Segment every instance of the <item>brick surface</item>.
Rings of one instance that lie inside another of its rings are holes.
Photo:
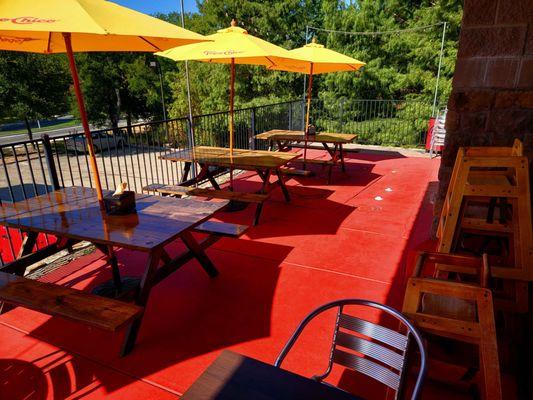
[[[517,98],[516,103],[518,107],[526,109],[533,109],[533,91],[525,91],[517,93]]]
[[[464,11],[463,26],[468,27],[468,26],[485,25],[493,24],[496,18],[497,5],[497,1],[493,0],[464,0]]]
[[[510,88],[515,87],[517,78],[518,71],[520,64],[520,58],[514,58],[512,59],[493,59],[488,61],[484,85],[485,87],[504,88]]]
[[[482,87],[484,83],[487,61],[487,59],[482,58],[478,59],[458,59],[455,70],[452,84],[454,88],[473,87]]]
[[[495,95],[494,106],[495,109],[501,109],[510,108],[516,105],[518,100],[519,92],[510,90],[505,90],[503,91],[497,91]]]
[[[515,109],[507,109],[505,110],[494,110],[490,112],[487,126],[488,130],[492,131],[498,134],[502,133],[506,135],[516,137],[517,134],[522,134],[528,132],[532,132],[533,128],[533,110]]]
[[[518,83],[518,88],[533,88],[533,57],[528,58],[524,58],[521,65],[519,74]]]
[[[458,112],[464,111],[468,112],[477,111],[489,110],[492,106],[495,93],[491,90],[474,90],[470,91],[454,91],[450,96],[448,105],[451,110],[460,111]]]
[[[460,114],[452,109],[449,108],[448,113],[447,111],[446,117],[445,128],[448,133],[450,132],[454,132],[458,130],[460,126]]]
[[[527,30],[527,26],[508,26],[469,28],[465,28],[461,29],[458,57],[460,58],[480,56],[478,57],[499,56],[518,56],[522,54],[524,48]]]
[[[470,136],[474,135],[476,133],[484,131],[486,126],[487,119],[488,113],[486,112],[463,112],[461,115],[461,131],[464,132],[464,131],[469,132]]]
[[[524,51],[526,55],[533,55],[533,19],[528,25],[528,30],[525,48],[525,51]]]
[[[527,23],[533,21],[533,1],[529,0],[500,0],[497,10],[496,22],[497,24],[508,23],[516,24],[517,23]],[[493,3],[497,3],[495,0]]]

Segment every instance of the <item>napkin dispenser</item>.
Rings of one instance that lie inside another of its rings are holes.
[[[134,213],[136,212],[135,192],[126,190],[127,184],[122,182],[117,189],[113,194],[104,197],[104,202],[106,213],[109,215],[124,215]]]

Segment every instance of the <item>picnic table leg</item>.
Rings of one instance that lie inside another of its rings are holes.
[[[290,202],[291,201],[289,192],[283,180],[282,174],[279,168],[276,169],[276,174],[278,178],[278,181],[277,181],[284,195],[286,202]]]
[[[19,259],[33,252],[33,247],[34,247],[39,233],[32,232],[28,232],[26,236],[23,241],[22,245],[16,258]],[[14,308],[14,306],[7,304],[3,302],[0,302],[0,315]],[[14,270],[14,274],[20,276],[24,276],[25,271],[26,269],[26,265],[21,265]]]
[[[344,158],[343,148],[343,144],[341,142],[339,145],[339,155],[341,166],[342,172],[346,172]]]
[[[203,171],[205,175],[205,178],[209,180],[214,189],[219,190],[221,190],[213,175],[209,170],[209,165],[203,164],[201,166]]]
[[[330,151],[331,159],[331,163],[329,167],[328,176],[328,184],[331,184],[332,171],[335,164],[336,165],[338,161],[338,155],[337,157],[338,151],[338,144],[335,144],[333,149],[331,153]]]
[[[202,248],[194,238],[190,232],[183,232],[180,237],[186,246],[200,263],[202,267],[211,278],[217,277],[219,273],[218,271]]]
[[[334,152],[328,145],[328,144],[323,142],[322,144],[324,148],[333,159],[334,156]]]
[[[186,182],[191,168],[192,162],[185,162],[182,178],[180,182],[181,183],[182,183]]]
[[[37,242],[38,233],[34,232],[28,232],[24,239],[18,254],[17,259],[21,258],[33,252],[33,248]],[[23,276],[26,270],[26,266],[21,266],[23,267],[18,268],[14,273],[19,276]]]
[[[147,265],[140,283],[140,289],[136,299],[136,304],[145,307],[147,303],[153,284],[153,279],[156,273],[157,268],[159,264],[161,254],[161,250],[155,250],[149,254]],[[120,355],[125,356],[133,349],[143,317],[144,311],[140,317],[133,321],[126,331],[124,340]]]
[[[257,168],[257,172],[263,182],[260,191],[259,189],[259,193],[264,194],[266,194],[271,174],[271,170],[269,169],[263,172],[262,170],[258,169]],[[263,206],[263,202],[257,204],[254,218],[253,223],[254,226],[258,225]]]

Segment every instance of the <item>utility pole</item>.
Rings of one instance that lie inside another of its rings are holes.
[[[441,42],[440,52],[439,57],[438,70],[437,74],[435,91],[432,110],[432,116],[434,117],[436,112],[437,102],[438,92],[438,88],[442,63],[443,54],[445,39],[445,35],[447,26],[447,22],[443,22],[443,28]]]
[[[186,83],[187,95],[189,114],[189,124],[188,135],[189,147],[194,150],[195,142],[195,135],[193,119],[192,111],[192,107],[190,87],[189,71],[188,66],[188,61],[185,61],[185,71]],[[182,28],[185,28],[185,24],[184,15],[185,11],[184,6],[184,1],[180,0],[181,12],[181,22]],[[193,178],[197,177],[196,176],[196,165],[193,161],[191,170]]]
[[[150,61],[150,67],[154,68],[158,68],[157,69],[159,75],[160,85],[160,90],[162,106],[163,116],[163,120],[166,121],[167,119],[166,111],[166,107],[164,97],[164,93],[163,80],[161,66],[159,62],[155,61]]]

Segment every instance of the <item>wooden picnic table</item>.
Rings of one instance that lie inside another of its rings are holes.
[[[23,276],[27,266],[41,259],[71,246],[78,241],[87,241],[92,243],[106,255],[112,267],[115,284],[120,285],[120,276],[113,248],[118,247],[148,253],[148,259],[135,298],[136,304],[144,307],[147,303],[152,287],[170,275],[192,258],[196,258],[211,277],[216,276],[218,272],[204,251],[205,247],[195,239],[191,232],[196,227],[211,217],[217,211],[227,205],[227,201],[215,202],[208,202],[189,199],[178,199],[147,195],[136,195],[136,213],[125,215],[108,215],[100,210],[95,190],[90,188],[76,187],[69,187],[36,197],[11,204],[3,203],[0,209],[0,225],[12,228],[17,228],[27,233],[16,261],[0,268],[0,272],[7,272]],[[122,354],[126,354],[133,348],[142,317],[129,326]],[[189,251],[175,258],[171,258],[164,247],[178,238],[182,240]],[[57,242],[32,253],[39,232],[57,236]]]
[[[343,172],[345,172],[344,153],[343,145],[352,142],[357,138],[357,134],[351,134],[328,132],[323,132],[313,135],[309,135],[306,141],[311,142],[321,143],[330,156],[330,160],[315,160],[311,159],[301,160],[297,160],[304,163],[304,169],[306,163],[312,163],[316,164],[329,165],[329,171],[328,182],[331,178],[332,167],[335,165],[340,165]],[[287,151],[291,148],[291,143],[306,142],[305,132],[292,130],[271,130],[254,136],[257,139],[269,141],[269,151],[273,150],[275,142],[280,152]]]
[[[291,400],[295,399],[318,400],[357,400],[357,397],[339,389],[302,376],[260,361],[229,351],[225,350],[192,385],[183,395],[182,400],[245,400],[253,399],[269,400]]]
[[[270,179],[271,175],[276,175],[278,179],[275,183],[279,185],[288,203],[291,199],[287,188],[284,183],[281,168],[301,156],[297,154],[291,153],[275,153],[266,151],[239,149],[234,149],[231,156],[229,148],[202,146],[198,146],[193,149],[186,149],[164,155],[159,158],[174,162],[185,162],[184,171],[181,184],[190,184],[207,179],[216,190],[221,190],[214,176],[215,172],[210,167],[219,167],[252,171],[256,171],[263,183],[259,193],[265,193],[270,184]],[[193,181],[187,180],[190,169],[193,162],[198,163],[201,169],[197,176]]]

